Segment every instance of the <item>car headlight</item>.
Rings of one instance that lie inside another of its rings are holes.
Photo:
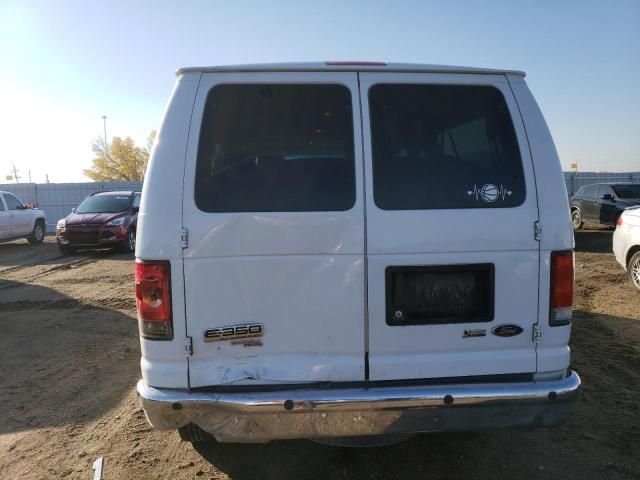
[[[105,225],[108,226],[120,226],[124,224],[125,220],[125,218],[124,217],[120,217],[110,221]]]
[[[58,220],[56,228],[60,229],[64,229],[65,227],[66,222],[65,219],[62,219]]]

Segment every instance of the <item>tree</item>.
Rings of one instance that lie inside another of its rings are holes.
[[[84,174],[91,179],[95,181],[142,181],[149,158],[151,149],[156,133],[154,129],[148,137],[146,148],[137,147],[133,140],[129,137],[123,139],[119,137],[113,137],[111,144],[106,148],[103,138],[96,138],[92,145],[95,157],[92,161],[92,167],[84,170]]]

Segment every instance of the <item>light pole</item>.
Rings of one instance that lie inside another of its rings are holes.
[[[105,115],[102,116],[103,121],[104,133],[105,153],[106,157],[109,158],[108,149],[107,137],[106,128],[106,122],[107,116]]]

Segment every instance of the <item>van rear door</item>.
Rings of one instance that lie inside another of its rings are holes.
[[[536,350],[532,337],[538,314],[539,243],[534,237],[534,224],[539,220],[534,173],[523,126],[508,82],[503,75],[360,73],[366,179],[369,379],[374,380],[475,376],[536,372]]]
[[[305,382],[362,380],[364,376],[365,341],[364,210],[359,95],[356,73],[342,72],[283,73],[279,72],[230,73],[203,73],[192,116],[184,183],[183,223],[189,238],[183,254],[187,327],[193,350],[189,360],[190,387]]]

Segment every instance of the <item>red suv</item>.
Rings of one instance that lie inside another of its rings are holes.
[[[135,251],[137,217],[141,196],[140,192],[117,191],[95,193],[89,196],[84,200],[65,218],[58,221],[56,231],[56,237],[58,246],[62,254],[71,254],[81,248],[103,248],[114,247],[123,252],[131,252]]]

